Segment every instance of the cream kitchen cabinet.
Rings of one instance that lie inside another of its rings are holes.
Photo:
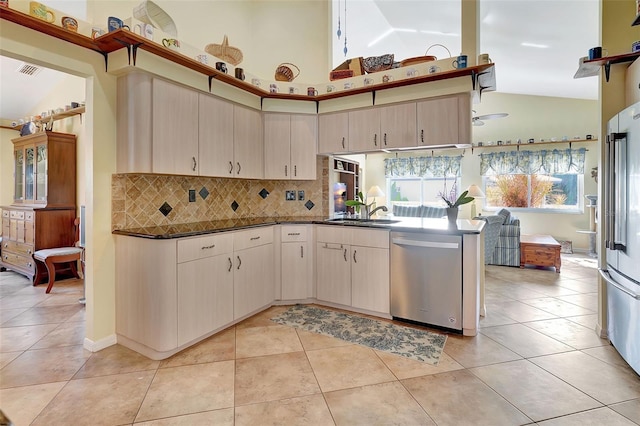
[[[388,316],[389,308],[389,233],[385,230],[359,229],[320,225],[317,229],[316,259],[317,281],[317,300],[323,301],[352,307]]]
[[[263,136],[263,127],[262,112],[237,105],[234,105],[234,166],[233,173],[234,177],[243,178],[256,178],[260,179],[264,177],[263,150],[264,145]]]
[[[400,104],[363,109],[349,112],[349,132],[350,150],[356,152],[415,146],[416,118],[416,102],[409,102]]]
[[[284,225],[280,228],[281,234],[281,300],[301,300],[309,298],[313,296],[313,254],[311,249],[312,235],[312,226],[306,225]]]
[[[233,177],[236,168],[234,156],[234,108],[233,104],[215,97],[203,94],[199,94],[199,168],[200,176]]]
[[[337,112],[333,113],[322,114],[318,116],[318,152],[321,154],[328,154],[345,153],[349,151],[349,112]]]
[[[234,297],[233,301],[234,311],[234,320],[243,318],[271,304],[275,299],[275,277],[273,243],[274,227],[263,227],[234,233]]]
[[[449,144],[471,143],[471,102],[470,95],[466,94],[458,94],[460,95],[449,96],[424,100],[417,102],[417,142],[418,146],[423,146]]]
[[[316,115],[294,114],[264,113],[265,179],[316,180],[317,129],[317,119]]]

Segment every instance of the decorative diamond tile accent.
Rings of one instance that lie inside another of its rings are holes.
[[[232,204],[231,203],[231,207],[234,212],[238,209],[239,205],[235,200],[234,200]]]
[[[309,210],[310,210],[316,205],[310,200],[309,200],[303,205]]]
[[[264,199],[266,199],[269,194],[269,193],[264,187],[259,193],[260,196]]]
[[[209,193],[209,191],[205,188],[207,187],[202,187],[200,191],[199,190],[199,194],[202,198],[204,200],[208,197]]]
[[[173,209],[167,202],[164,202],[162,206],[159,209],[160,212],[166,217]]]

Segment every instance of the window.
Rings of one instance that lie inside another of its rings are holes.
[[[455,182],[456,189],[460,187],[460,177],[438,178],[410,177],[406,178],[400,177],[387,177],[387,194],[389,194],[388,200],[390,204],[400,204],[405,203],[415,205],[446,206],[440,195],[441,193],[450,191]]]
[[[487,209],[504,207],[566,212],[581,212],[583,208],[583,196],[584,166],[586,148],[579,149],[503,152],[481,154],[481,174],[483,178],[486,197],[485,206]]]

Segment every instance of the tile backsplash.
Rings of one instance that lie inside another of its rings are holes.
[[[113,174],[112,179],[112,229],[126,229],[238,218],[298,216],[328,216],[328,158],[318,156],[317,161],[317,177],[316,181],[255,180],[205,177],[144,174]],[[304,191],[304,200],[287,201],[285,197],[286,191]],[[195,202],[189,202],[189,190],[195,190]]]

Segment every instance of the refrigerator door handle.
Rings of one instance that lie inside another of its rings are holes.
[[[600,274],[603,279],[614,287],[626,294],[637,300],[640,300],[640,294],[632,292],[632,291],[613,280],[609,273],[607,269],[599,269]]]
[[[607,219],[607,223],[605,227],[605,246],[611,250],[626,250],[626,170],[626,133],[612,133],[606,137],[608,146],[606,162],[607,168],[606,178],[607,194],[605,198],[605,215]],[[615,197],[618,192],[623,195],[620,197]]]

